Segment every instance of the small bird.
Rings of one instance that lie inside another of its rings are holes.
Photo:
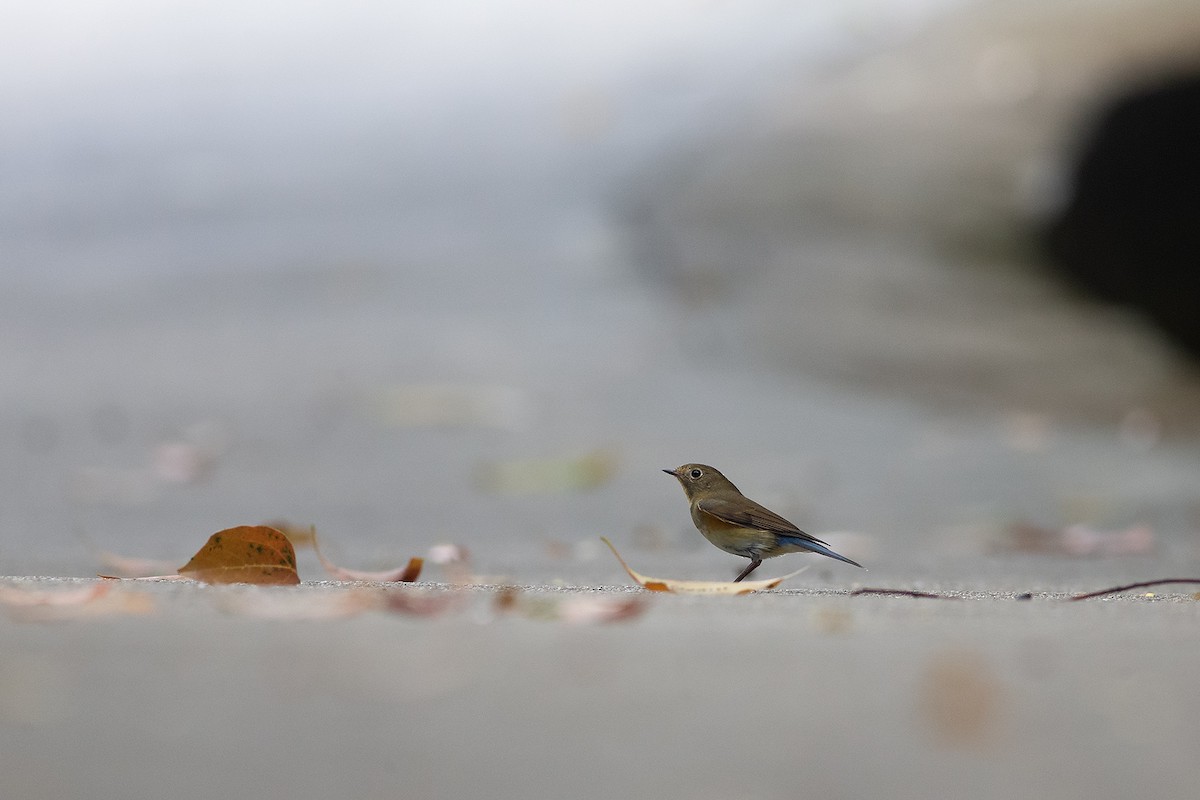
[[[835,552],[824,542],[800,530],[792,523],[743,495],[732,482],[713,467],[702,464],[685,464],[673,470],[662,470],[678,479],[690,502],[690,511],[694,524],[707,540],[722,550],[750,559],[750,563],[733,581],[740,582],[761,565],[763,559],[794,552],[815,552],[861,568],[860,564]]]

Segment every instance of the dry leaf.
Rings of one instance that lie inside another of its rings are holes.
[[[1152,529],[1144,525],[1137,525],[1121,530],[1105,531],[1078,524],[1059,529],[1043,527],[1022,521],[1012,526],[1008,532],[1007,540],[1001,544],[1006,549],[1025,552],[1055,554],[1073,556],[1105,556],[1143,554],[1153,550],[1155,537]]]
[[[140,592],[112,591],[114,585],[102,582],[82,587],[64,590],[30,590],[7,586],[0,586],[0,603],[5,606],[10,616],[21,621],[61,621],[119,614],[145,614],[154,610],[153,597]]]
[[[419,557],[410,558],[409,562],[405,567],[391,570],[374,572],[349,570],[335,565],[326,559],[321,550],[314,530],[312,537],[312,545],[317,556],[326,571],[339,580],[352,581],[395,582],[414,582],[419,576],[423,566],[423,559]]]
[[[600,537],[613,553],[631,578],[644,588],[650,591],[695,594],[740,595],[776,587],[785,580],[806,571],[807,566],[784,576],[765,580],[734,582],[680,580],[647,577],[636,572],[630,568],[607,537]]]
[[[250,583],[268,585],[294,585],[300,583],[293,546],[284,534],[273,528],[265,526],[239,526],[214,533],[201,550],[178,572],[183,576],[207,583]]]
[[[99,583],[94,584],[59,590],[33,589],[24,589],[11,586],[0,586],[0,603],[9,606],[19,607],[40,606],[61,606],[76,605],[93,601],[108,594],[112,584]]]
[[[627,620],[642,615],[648,605],[643,597],[634,596],[618,597],[597,595],[531,596],[524,594],[518,587],[508,586],[497,591],[492,608],[499,614],[514,613],[532,619],[559,621],[569,624],[601,624]]]
[[[287,620],[319,620],[348,618],[372,610],[382,608],[386,602],[381,591],[366,589],[350,589],[327,592],[302,590],[295,592],[241,592],[220,597],[217,603],[218,607],[229,613],[264,619]]]
[[[459,605],[462,601],[462,596],[451,592],[426,593],[409,589],[395,589],[384,592],[383,609],[397,613],[418,616],[433,616],[447,611]]]
[[[569,624],[602,624],[628,620],[640,616],[649,606],[643,597],[619,597],[573,596],[563,600],[558,609],[557,619]]]

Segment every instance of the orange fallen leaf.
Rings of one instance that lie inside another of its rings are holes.
[[[154,608],[153,598],[145,593],[124,591],[112,591],[113,583],[96,583],[88,586],[64,590],[32,590],[6,586],[0,587],[0,604],[5,606],[10,616],[21,621],[61,621],[119,614],[143,614],[151,612]]]
[[[352,581],[397,582],[413,582],[418,578],[422,570],[424,561],[419,557],[412,557],[404,568],[375,572],[350,570],[334,565],[322,553],[314,530],[311,538],[313,549],[325,570],[339,580]]]
[[[266,526],[239,526],[216,532],[187,564],[178,570],[181,575],[206,583],[249,583],[269,585],[294,585],[300,582],[297,570],[294,548],[285,535],[276,529]]]
[[[607,545],[632,579],[644,588],[650,591],[697,594],[740,595],[776,587],[785,580],[799,574],[807,569],[807,566],[783,576],[766,580],[733,582],[680,580],[648,577],[636,572],[630,568],[611,542],[605,537],[599,537]]]

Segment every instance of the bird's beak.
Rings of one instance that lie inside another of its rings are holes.
[[[675,475],[675,471],[670,469],[663,469],[662,471],[667,474],[674,476]]]

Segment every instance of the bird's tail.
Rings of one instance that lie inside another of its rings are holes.
[[[819,554],[865,569],[862,565],[855,561],[839,554],[831,549],[823,543],[809,539],[805,539],[781,537],[792,543]]]

